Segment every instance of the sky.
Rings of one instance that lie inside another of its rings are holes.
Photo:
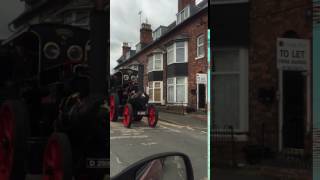
[[[142,11],[141,20],[143,22],[145,22],[147,18],[148,23],[150,23],[153,30],[162,25],[167,26],[173,22],[176,18],[176,14],[178,10],[178,0],[110,0],[110,73],[117,64],[116,60],[121,56],[122,52],[122,42],[129,42],[131,49],[135,49],[135,45],[139,42],[140,28],[140,20],[139,11]]]
[[[11,33],[8,29],[8,25],[11,21],[17,17],[23,12],[24,8],[24,4],[22,1],[18,0],[1,0],[0,3],[0,39],[6,39]]]

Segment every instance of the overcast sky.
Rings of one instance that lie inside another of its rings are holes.
[[[139,42],[140,28],[140,17],[138,14],[141,9],[142,13],[142,22],[146,22],[146,18],[151,25],[153,30],[162,25],[166,26],[173,22],[176,18],[176,14],[178,10],[178,0],[110,0],[110,29],[110,67],[110,73],[117,64],[116,60],[121,56],[122,52],[122,42],[129,42],[131,49],[135,49],[135,45]]]
[[[22,1],[18,0],[1,0],[0,3],[0,39],[6,39],[11,33],[8,29],[8,23],[10,22],[23,12],[24,8],[24,4]]]

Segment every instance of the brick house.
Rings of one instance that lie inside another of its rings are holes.
[[[9,26],[10,30],[15,30],[17,31],[26,27],[31,24],[46,23],[51,23],[66,24],[83,28],[89,29],[89,14],[93,6],[93,2],[89,0],[67,0],[63,1],[39,0],[20,0],[24,2],[25,9],[23,13],[22,13],[17,17],[13,19]]]
[[[320,1],[316,0],[313,0],[313,55],[313,89],[313,99],[315,99],[313,102],[313,178],[315,179],[319,179],[320,177],[320,153],[319,155],[320,149],[320,114],[319,107],[320,100],[319,102],[320,94],[320,82],[319,78],[320,66],[320,32]]]
[[[310,157],[312,153],[312,105],[311,93],[312,29],[312,0],[281,1],[275,0],[262,1],[252,0],[217,1],[213,0],[210,5],[213,9],[210,15],[212,22],[213,45],[212,49],[214,68],[213,72],[212,113],[215,129],[220,129],[226,126],[232,126],[235,132],[236,156],[241,159],[244,155],[243,147],[247,145],[258,145],[268,149],[276,154],[275,159],[281,156],[290,157]],[[282,54],[287,51],[291,54]],[[311,163],[310,158],[306,163]]]
[[[117,61],[119,64],[113,69],[128,68],[137,68],[137,64],[144,65],[144,89],[149,94],[151,103],[174,106],[179,105],[190,107],[194,109],[205,109],[207,105],[207,71],[208,67],[207,58],[207,39],[208,17],[208,5],[206,0],[196,4],[194,0],[179,0],[178,5],[177,20],[167,26],[162,25],[153,30],[151,29],[151,25],[143,22],[140,29],[140,42],[137,43],[135,50],[133,50],[125,42],[122,48],[123,52],[121,56]]]

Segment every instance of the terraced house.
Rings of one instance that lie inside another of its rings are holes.
[[[290,172],[301,179],[311,178],[312,136],[312,39],[312,0],[292,0],[288,1],[268,0],[211,0],[212,11],[210,11],[213,38],[212,52],[214,61],[212,103],[212,115],[214,123],[214,144],[218,153],[219,145],[224,141],[229,141],[231,145],[226,145],[222,148],[229,148],[231,155],[229,160],[235,164],[253,162],[257,163],[262,166],[271,169],[269,175],[291,176],[284,172]],[[224,136],[218,135],[224,130]],[[302,171],[292,170],[297,168]],[[229,140],[223,139],[229,136]],[[292,169],[287,171],[282,169]]]
[[[204,0],[196,3],[194,0],[178,0],[178,10],[175,21],[168,25],[160,25],[152,31],[151,24],[142,23],[140,31],[140,42],[138,42],[134,50],[129,47],[127,43],[123,43],[123,52],[120,58],[117,60],[119,64],[115,67],[115,71],[121,68],[137,68],[139,64],[144,66],[144,88],[150,97],[149,101],[152,103],[170,106],[181,106],[188,107],[192,109],[206,109],[207,105],[207,71],[208,67],[207,58],[207,38],[208,16],[208,1]]]
[[[84,28],[89,29],[89,12],[93,7],[93,3],[89,0],[72,0],[60,1],[42,0],[44,1],[36,0],[20,0],[24,2],[25,6],[25,10],[9,24],[9,28],[13,30],[20,30],[26,27],[31,24],[44,23],[53,23],[66,24]]]

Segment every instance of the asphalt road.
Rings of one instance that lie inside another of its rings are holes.
[[[110,135],[111,141],[110,143],[111,147],[110,153],[111,177],[119,173],[119,172],[133,163],[138,161],[148,156],[159,153],[172,151],[185,153],[190,157],[193,167],[195,180],[207,180],[207,132],[206,128],[200,129],[199,128],[195,129],[187,126],[181,126],[161,121],[159,121],[156,128],[149,128],[145,119],[141,122],[135,122],[130,129],[126,129],[121,122],[112,122],[111,125]]]

